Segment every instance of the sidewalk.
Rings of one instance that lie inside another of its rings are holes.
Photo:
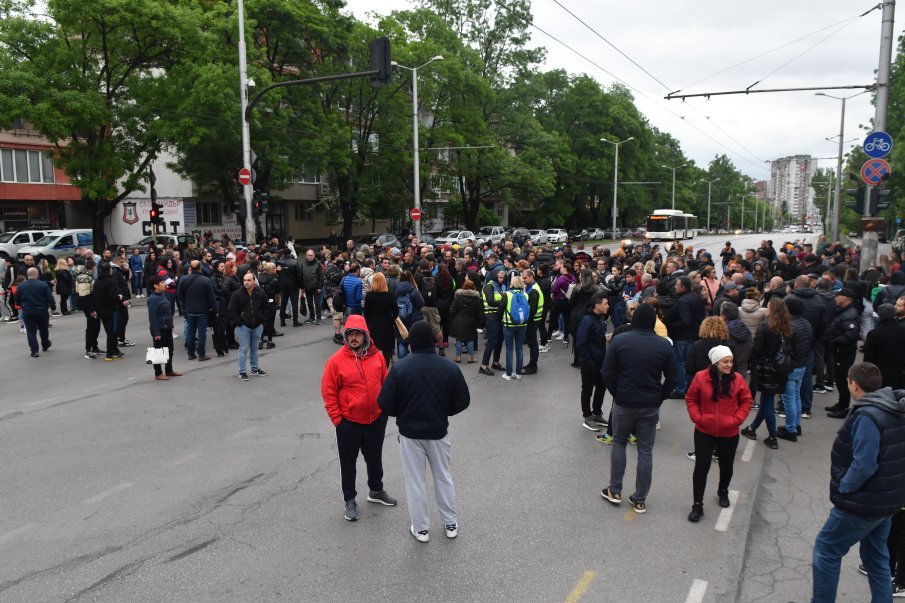
[[[812,581],[811,554],[816,536],[825,521],[832,506],[829,497],[830,452],[837,430],[843,425],[841,420],[826,418],[824,407],[835,403],[838,396],[833,392],[826,395],[814,394],[813,419],[804,419],[802,423],[803,434],[796,443],[780,440],[779,450],[767,450],[750,525],[744,563],[741,570],[737,602],[810,602]],[[870,601],[867,579],[856,570],[860,562],[857,546],[842,561],[837,601]],[[767,437],[763,425],[758,434],[760,438]]]

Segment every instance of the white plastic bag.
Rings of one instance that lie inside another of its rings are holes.
[[[169,352],[168,348],[147,348],[146,359],[146,363],[156,365],[166,364],[169,359]]]

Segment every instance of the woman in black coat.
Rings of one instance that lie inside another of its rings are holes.
[[[67,304],[70,296],[73,290],[73,277],[69,270],[66,259],[58,259],[55,272],[56,292],[60,297],[60,310],[63,315],[67,315],[70,313]]]
[[[371,290],[365,295],[363,303],[363,314],[369,330],[371,340],[383,354],[388,366],[392,361],[396,339],[395,322],[399,312],[395,296],[389,292],[386,278],[383,273],[378,272],[373,275],[371,283]]]
[[[455,362],[461,362],[462,347],[464,342],[468,355],[468,363],[475,363],[475,345],[477,341],[477,330],[483,317],[483,307],[479,292],[475,288],[475,284],[469,279],[465,279],[462,288],[456,291],[454,298],[450,307],[450,323],[449,336],[456,339],[456,349]]]
[[[734,351],[734,346],[726,323],[719,317],[706,317],[699,328],[699,338],[689,348],[686,354],[684,365],[685,371],[690,381],[699,371],[709,368],[712,364],[709,359],[709,351],[720,344],[729,347]]]
[[[580,271],[579,278],[579,282],[568,301],[570,309],[569,319],[567,324],[568,334],[574,340],[579,325],[586,312],[587,306],[594,294],[600,290],[594,280],[592,271],[588,268],[584,268]],[[577,348],[573,346],[573,359],[572,366],[578,369],[579,365]],[[566,344],[566,338],[562,341]]]
[[[437,308],[440,315],[441,323],[441,328],[443,335],[444,348],[448,346],[450,322],[450,308],[453,301],[455,289],[455,282],[446,264],[440,263],[437,275]]]

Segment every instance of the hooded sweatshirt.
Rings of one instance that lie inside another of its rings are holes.
[[[344,346],[332,355],[325,366],[321,384],[321,391],[327,413],[334,425],[338,425],[343,419],[362,424],[371,424],[381,416],[381,411],[377,403],[377,397],[387,375],[387,366],[383,355],[371,342],[367,325],[363,316],[353,314],[348,317],[343,332]],[[364,343],[358,351],[354,351],[349,345],[347,335],[350,330],[357,330],[364,333]]]
[[[752,339],[755,335],[760,324],[766,318],[766,308],[761,306],[757,300],[751,299],[744,299],[741,304],[739,311],[739,318],[745,325],[751,333]]]

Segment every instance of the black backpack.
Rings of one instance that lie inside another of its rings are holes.
[[[438,293],[436,279],[432,276],[425,276],[422,280],[421,294],[424,300],[424,305],[429,306],[436,306],[436,302]]]

